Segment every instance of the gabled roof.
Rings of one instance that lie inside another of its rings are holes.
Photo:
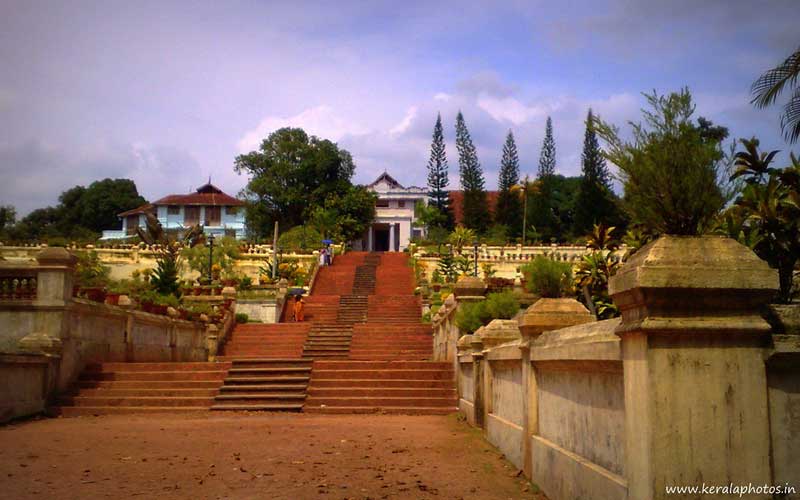
[[[153,202],[153,205],[192,205],[215,206],[241,206],[245,203],[227,194],[209,182],[197,189],[195,193],[187,194],[174,194],[166,196]]]
[[[367,186],[369,188],[375,187],[375,186],[383,181],[387,183],[391,188],[398,189],[406,189],[402,185],[391,176],[385,171],[385,172],[378,177],[375,181]]]

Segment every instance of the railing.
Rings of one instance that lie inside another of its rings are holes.
[[[12,270],[0,271],[0,300],[8,300],[12,301],[25,300],[30,301],[37,299],[37,277],[35,272],[19,274]]]

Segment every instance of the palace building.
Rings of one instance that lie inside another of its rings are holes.
[[[354,250],[377,251],[401,251],[408,247],[412,237],[418,237],[423,235],[425,230],[421,227],[415,227],[415,205],[420,202],[427,204],[428,193],[426,188],[416,187],[404,187],[385,171],[373,182],[366,187],[377,195],[376,212],[375,219],[361,239],[353,242]]]
[[[179,230],[199,224],[203,226],[205,233],[217,236],[231,236],[241,240],[245,237],[246,231],[243,202],[223,192],[209,182],[198,188],[194,193],[184,194],[171,194],[151,203],[117,214],[122,221],[122,230],[104,230],[101,239],[118,239],[136,236],[138,227],[144,227],[146,223],[146,214],[151,213],[156,216],[165,230]]]

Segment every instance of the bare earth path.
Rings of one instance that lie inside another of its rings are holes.
[[[36,420],[0,427],[0,491],[3,497],[17,499],[44,498],[72,499],[111,498],[215,498],[346,499],[419,498],[532,499],[543,500],[498,452],[482,440],[477,432],[452,416],[261,414],[210,414],[121,415]]]

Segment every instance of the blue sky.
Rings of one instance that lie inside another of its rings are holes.
[[[452,188],[458,186],[453,126],[457,110],[463,110],[491,189],[495,184],[504,134],[513,129],[518,142],[523,172],[535,173],[547,115],[553,116],[558,172],[569,176],[579,173],[585,111],[591,106],[603,118],[627,129],[626,121],[639,119],[643,91],[670,92],[688,84],[696,99],[697,113],[730,128],[733,137],[760,136],[763,146],[788,151],[779,131],[778,108],[757,111],[749,103],[749,86],[760,73],[786,58],[800,43],[797,31],[800,9],[796,0],[711,0],[635,1],[393,2],[41,2],[0,2],[0,203],[16,205],[20,213],[55,203],[61,190],[107,177],[132,177],[148,199],[196,188],[211,175],[215,184],[235,195],[247,181],[232,170],[234,156],[252,149],[272,130],[289,124],[333,140],[352,153],[357,165],[356,182],[369,182],[386,168],[402,183],[423,185],[435,113],[443,113]]]

